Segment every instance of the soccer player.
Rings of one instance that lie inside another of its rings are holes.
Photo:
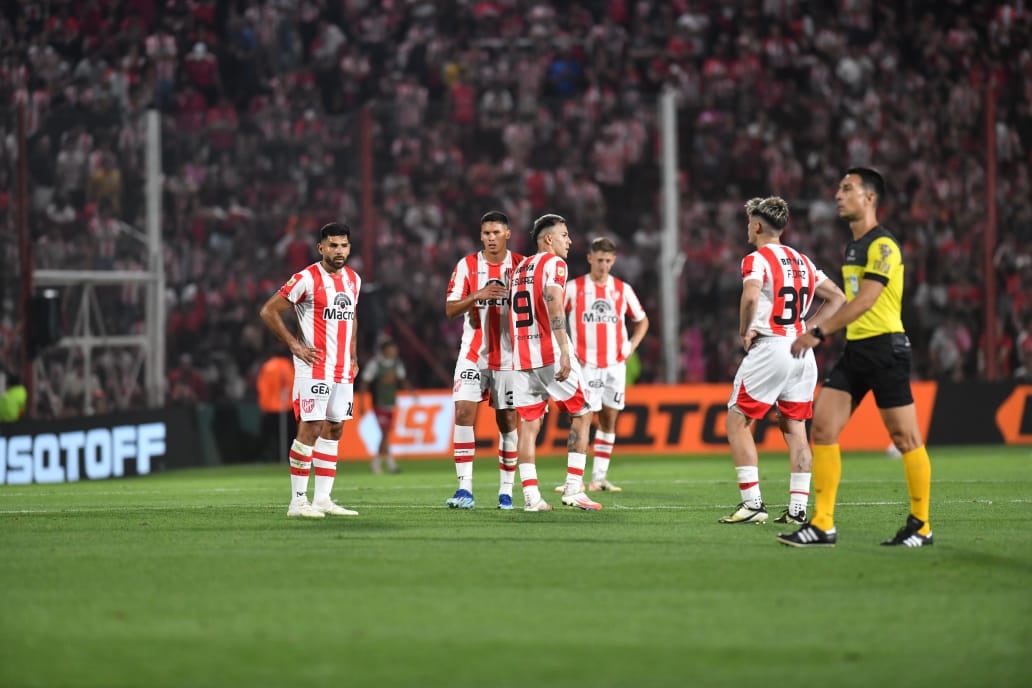
[[[571,242],[565,220],[559,215],[547,214],[534,221],[532,238],[539,252],[520,261],[513,274],[510,290],[510,315],[515,376],[515,405],[520,418],[518,445],[519,469],[526,511],[549,511],[553,508],[542,498],[537,480],[535,446],[550,397],[571,416],[568,444],[568,461],[566,485],[561,500],[564,505],[589,510],[599,510],[603,507],[584,494],[583,478],[592,412],[583,392],[580,365],[571,354],[564,300],[567,277],[566,259]]]
[[[294,274],[261,308],[260,316],[270,330],[287,345],[293,356],[294,372],[293,405],[299,419],[297,435],[289,451],[292,497],[287,513],[288,517],[323,518],[326,514],[351,516],[359,513],[334,503],[331,497],[336,471],[339,439],[342,433],[342,423],[353,416],[354,379],[357,372],[357,306],[362,279],[345,264],[351,251],[350,228],[346,223],[331,223],[321,227],[317,247],[321,260]],[[280,315],[293,306],[299,325],[299,336],[291,334]],[[310,504],[306,495],[312,467],[315,473],[314,498]]]
[[[473,493],[473,461],[475,454],[474,426],[479,403],[487,398],[494,409],[499,436],[499,465],[500,479],[498,509],[509,510],[513,509],[512,496],[517,459],[517,427],[512,385],[513,378],[511,340],[509,329],[509,283],[514,267],[523,257],[508,250],[507,245],[511,234],[507,216],[498,210],[483,214],[480,223],[480,238],[484,248],[459,260],[449,282],[445,308],[448,319],[464,316],[463,333],[454,372],[453,397],[455,408],[455,423],[453,433],[453,453],[459,489],[445,502],[449,508],[472,509],[475,505]]]
[[[778,535],[779,543],[797,547],[831,547],[837,542],[834,514],[837,490],[841,476],[841,454],[837,439],[860,401],[872,390],[883,422],[902,457],[910,499],[910,512],[902,529],[881,544],[889,546],[920,547],[934,544],[929,519],[931,464],[920,433],[910,385],[911,346],[903,327],[901,316],[904,270],[900,246],[895,237],[878,223],[878,205],[885,197],[885,183],[879,172],[863,167],[848,168],[835,196],[840,217],[848,222],[853,237],[846,247],[842,271],[848,303],[817,327],[812,327],[792,344],[792,352],[798,355],[818,345],[827,335],[846,327],[846,349],[825,382],[816,400],[812,430],[813,449],[814,517],[794,533]]]
[[[401,472],[390,449],[390,433],[393,426],[397,393],[401,389],[412,389],[405,367],[399,356],[398,344],[389,338],[380,343],[380,352],[364,367],[359,385],[360,394],[365,394],[371,390],[371,400],[374,414],[381,432],[381,438],[377,453],[370,465],[373,474],[381,474],[385,463],[389,472],[395,474]]]
[[[598,427],[595,436],[591,478],[587,490],[619,492],[623,490],[608,480],[608,471],[614,446],[617,417],[625,405],[626,373],[626,360],[638,347],[648,331],[649,320],[633,288],[625,282],[612,276],[610,272],[616,260],[616,246],[609,238],[599,237],[592,241],[587,257],[590,273],[569,281],[565,291],[565,308],[570,326],[569,332],[574,353],[581,367],[584,387],[591,410],[598,418]],[[628,314],[635,325],[629,337],[626,322]],[[555,492],[564,492],[565,484],[555,487]]]
[[[753,437],[754,424],[765,417],[773,405],[777,405],[780,427],[790,454],[789,506],[775,522],[804,524],[809,493],[812,461],[805,424],[812,415],[813,396],[818,374],[816,361],[811,350],[797,358],[790,351],[791,343],[807,329],[803,317],[809,310],[815,295],[824,301],[807,323],[815,327],[845,303],[845,295],[808,257],[781,243],[780,238],[789,219],[788,204],[778,196],[764,199],[754,198],[745,203],[748,242],[757,248],[743,259],[741,267],[743,287],[740,303],[739,334],[746,354],[735,376],[726,419],[726,427],[742,501],[731,514],[718,520],[724,524],[764,523],[769,519],[759,485],[757,448]]]

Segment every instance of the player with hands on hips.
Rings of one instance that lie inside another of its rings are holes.
[[[294,412],[299,419],[297,435],[289,451],[292,497],[287,513],[289,517],[321,518],[327,515],[358,515],[353,511],[337,504],[330,498],[336,475],[339,441],[345,421],[353,416],[354,382],[357,371],[357,306],[362,279],[345,264],[351,251],[350,228],[346,223],[331,223],[321,227],[317,247],[321,259],[292,276],[261,308],[260,316],[265,324],[291,350],[295,370],[293,396]],[[283,322],[282,313],[292,308],[298,321],[298,336],[294,335]],[[309,478],[314,467],[315,495],[310,504],[307,495]]]
[[[726,419],[726,429],[736,472],[741,501],[732,513],[718,520],[726,524],[765,523],[769,517],[759,486],[758,455],[753,434],[755,423],[765,417],[773,406],[777,407],[780,427],[790,455],[789,505],[776,522],[805,523],[809,493],[812,461],[805,424],[812,414],[812,403],[818,372],[812,351],[800,359],[792,355],[791,346],[808,326],[817,326],[845,302],[845,295],[807,256],[782,243],[781,236],[789,220],[789,209],[783,198],[771,197],[765,199],[753,198],[745,204],[748,242],[757,248],[743,259],[741,266],[743,288],[740,303],[739,334],[746,353],[735,376]],[[824,301],[807,323],[804,319],[815,296]]]

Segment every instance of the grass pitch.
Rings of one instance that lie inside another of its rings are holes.
[[[934,547],[917,551],[879,547],[905,520],[907,501],[902,466],[882,455],[846,454],[837,515],[840,545],[832,550],[797,550],[776,545],[774,535],[785,526],[717,525],[739,500],[728,457],[644,458],[616,455],[610,477],[627,491],[599,496],[604,511],[499,512],[495,508],[498,463],[485,455],[476,462],[476,510],[451,512],[442,505],[455,488],[449,461],[406,461],[399,476],[372,476],[366,464],[341,464],[334,497],[362,516],[298,522],[285,517],[289,486],[286,466],[249,466],[178,472],[145,478],[54,486],[0,487],[0,686],[196,687],[207,686],[666,686],[1026,686],[1032,684],[1032,534],[1029,529],[1032,458],[1029,448],[932,449]],[[761,459],[761,486],[774,518],[787,500],[788,460],[778,454]],[[546,459],[539,468],[545,490],[563,479],[563,460]],[[560,510],[558,495],[545,495]]]

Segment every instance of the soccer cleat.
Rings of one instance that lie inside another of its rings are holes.
[[[582,491],[572,494],[564,493],[561,502],[567,506],[579,508],[583,510],[598,511],[602,509],[602,505],[592,500]]]
[[[746,523],[763,524],[767,522],[769,516],[765,504],[761,503],[760,509],[754,509],[747,506],[742,502],[736,508],[736,510],[726,517],[719,519],[718,523],[731,524]]]
[[[623,492],[622,488],[612,483],[607,479],[604,478],[600,480],[593,480],[588,484],[587,489],[589,491],[596,492],[600,491],[617,492]]]
[[[526,504],[524,507],[524,511],[529,512],[540,512],[553,511],[553,507],[546,502],[540,496],[535,502]]]
[[[807,523],[807,518],[805,510],[800,512],[796,515],[791,514],[787,507],[780,516],[774,520],[775,523],[779,523],[788,524],[788,523],[800,525]]]
[[[908,515],[906,523],[896,534],[893,538],[880,542],[884,546],[900,546],[913,548],[934,545],[933,536],[931,532],[926,535],[921,535],[917,532],[926,524],[912,515]]]
[[[318,511],[327,515],[350,516],[358,516],[358,511],[345,508],[339,505],[327,497],[314,500],[311,506]]]
[[[315,518],[324,518],[325,514],[311,505],[305,497],[300,497],[292,501],[289,506],[287,513],[288,517]]]
[[[507,494],[500,494],[498,498],[498,509],[503,510],[513,510],[513,503],[512,496]]]
[[[807,522],[797,532],[786,534],[778,534],[776,541],[784,545],[803,548],[824,547],[834,547],[838,538],[834,528],[824,531]]]
[[[446,504],[449,508],[456,509],[473,509],[475,505],[473,494],[469,491],[462,489],[458,489],[452,497],[446,500]]]

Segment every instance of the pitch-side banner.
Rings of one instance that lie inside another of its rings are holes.
[[[166,469],[201,465],[202,459],[195,409],[188,407],[171,407],[165,409],[43,421],[30,421],[0,425],[0,484],[56,483],[96,480],[155,473]]]
[[[691,385],[638,385],[628,389],[626,405],[618,420],[617,443],[623,454],[661,454],[727,453],[728,445],[724,427],[731,384],[695,384]],[[450,457],[454,411],[450,390],[402,393],[398,398],[391,443],[394,455],[408,457]],[[841,446],[847,450],[885,450],[891,442],[870,395],[858,409],[841,437]],[[366,410],[356,422],[345,423],[340,449],[341,459],[366,460],[375,454],[381,435],[368,402],[358,406]],[[540,452],[547,454],[565,453],[569,418],[551,407],[537,442]],[[489,455],[498,445],[493,410],[485,402],[480,407],[475,429],[478,455]],[[935,406],[936,388],[935,382],[917,382],[912,385],[921,430],[927,436]],[[755,435],[760,451],[785,451],[785,446],[773,415],[757,424]]]

